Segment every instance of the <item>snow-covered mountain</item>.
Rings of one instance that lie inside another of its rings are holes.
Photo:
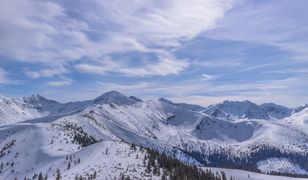
[[[307,108],[308,106],[308,104],[304,104],[298,107],[294,108],[293,113],[297,113]]]
[[[292,109],[279,105],[277,105],[273,103],[266,103],[259,105],[256,104],[246,100],[247,101],[225,101],[221,103],[214,105],[212,105],[205,109],[203,112],[210,115],[215,117],[220,118],[231,120],[244,119],[262,119],[271,120],[282,119],[291,115],[292,111]]]
[[[56,115],[64,115],[70,113],[75,113],[80,111],[92,104],[94,100],[85,101],[79,102],[71,102],[62,104],[53,100],[50,100],[42,96],[38,95],[33,95],[28,97],[14,98],[3,98],[5,97],[0,98],[0,125],[6,125],[27,120],[49,116]]]
[[[0,179],[9,179],[30,177],[41,172],[44,176],[55,177],[59,171],[64,179],[72,179],[80,175],[89,177],[91,175],[103,179],[119,178],[123,173],[137,179],[161,179],[160,175],[145,171],[144,158],[146,154],[144,150],[132,148],[132,144],[146,148],[150,148],[178,159],[186,163],[201,166],[211,166],[244,169],[253,171],[264,172],[264,168],[280,163],[279,169],[273,168],[273,172],[308,175],[308,131],[290,125],[285,121],[275,121],[247,119],[249,114],[241,121],[231,121],[210,115],[166,101],[158,100],[143,101],[136,97],[128,97],[116,91],[112,91],[104,94],[92,100],[81,102],[76,102],[63,104],[43,98],[36,103],[31,103],[23,110],[27,112],[33,109],[39,116],[21,116],[21,119],[33,119],[13,124],[9,119],[2,118],[2,122],[8,122],[12,124],[0,126],[0,162],[2,162],[0,174]],[[249,102],[244,102],[252,110],[260,107]],[[268,104],[263,106],[270,112],[276,112],[268,107],[281,107]],[[234,115],[241,117],[240,112],[247,112],[239,108],[231,107],[238,110]],[[290,165],[295,166],[291,171],[285,171]],[[20,104],[28,102],[21,98]],[[250,114],[261,113],[259,109]]]
[[[0,125],[13,123],[29,119],[31,119],[45,116],[50,114],[60,107],[60,103],[54,102],[56,101],[49,100],[39,95],[33,95],[29,97],[15,98],[9,98],[1,97],[0,100]]]
[[[169,100],[164,98],[160,98],[159,101],[169,104],[174,105],[180,108],[184,109],[198,112],[204,110],[205,108],[199,105],[190,104],[184,103],[175,103]]]
[[[302,110],[297,109],[293,112],[296,112],[291,115],[291,116],[284,119],[286,121],[289,123],[299,125],[308,125],[308,107],[304,107],[302,108],[300,109]]]
[[[141,101],[141,100],[135,97],[127,97],[116,91],[110,91],[92,100],[78,102],[60,103],[53,100],[50,100],[39,95],[33,95],[28,97],[14,98],[6,98],[4,97],[0,98],[0,125],[6,125],[26,120],[30,120],[32,119],[55,115],[59,116],[69,114],[77,113],[90,106],[94,104],[102,104],[111,103],[121,105],[131,105]]]
[[[100,96],[96,98],[95,98],[93,103],[97,104],[101,104],[112,103],[118,105],[132,105],[141,101],[138,98],[134,97],[128,97],[116,91],[112,91],[105,93]]]

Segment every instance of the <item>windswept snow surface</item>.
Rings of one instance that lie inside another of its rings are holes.
[[[0,175],[0,179],[9,179],[30,177],[41,172],[51,178],[56,174],[57,167],[61,171],[61,175],[67,179],[72,179],[77,175],[97,172],[97,177],[104,179],[114,177],[119,177],[120,173],[126,172],[133,177],[141,178],[145,176],[142,164],[144,152],[130,150],[130,143],[151,148],[175,157],[187,163],[203,166],[207,166],[244,168],[249,167],[253,170],[257,170],[269,160],[276,158],[278,162],[282,162],[286,159],[292,158],[292,167],[304,171],[289,171],[285,168],[277,168],[279,172],[295,174],[300,173],[305,174],[308,169],[306,162],[308,162],[308,133],[304,129],[292,126],[285,121],[272,121],[257,119],[244,119],[233,121],[219,118],[172,103],[157,100],[143,101],[135,97],[128,97],[117,92],[113,91],[104,94],[93,100],[62,104],[48,99],[31,101],[19,99],[17,104],[26,104],[24,111],[34,110],[39,116],[20,116],[24,119],[31,119],[17,123],[13,123],[12,119],[2,116],[1,121],[9,124],[0,126],[0,162],[4,162]],[[152,174],[147,174],[146,177],[156,179]],[[18,108],[13,105],[7,107],[13,109]]]

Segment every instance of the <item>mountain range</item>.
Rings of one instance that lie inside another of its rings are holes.
[[[39,95],[33,95],[28,97],[12,98],[0,97],[0,179],[20,179],[37,177],[41,173],[48,177],[56,177],[59,172],[64,179],[73,179],[79,176],[91,178],[95,175],[99,179],[117,179],[124,174],[137,179],[162,179],[161,175],[151,173],[146,171],[143,160],[147,157],[145,149],[151,149],[181,161],[186,164],[202,167],[214,167],[239,169],[263,173],[267,173],[291,176],[308,176],[308,105],[295,108],[290,108],[271,103],[267,103],[259,105],[249,101],[227,101],[207,107],[182,103],[175,103],[164,98],[144,101],[137,97],[124,95],[116,91],[110,91],[92,100],[78,102],[62,103],[51,100]],[[134,149],[135,145],[141,148]]]

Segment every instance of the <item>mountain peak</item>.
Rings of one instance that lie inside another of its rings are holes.
[[[257,119],[268,119],[266,120],[275,119],[281,119],[287,117],[291,115],[291,111],[289,108],[279,105],[277,105],[273,103],[265,103],[261,105],[258,105],[250,101],[246,100],[242,101],[225,101],[216,105],[208,107],[204,112],[213,116],[223,118],[227,118],[231,117],[236,119],[240,118]]]
[[[250,103],[254,104],[254,103],[248,100],[236,101],[238,100],[226,100],[221,103]]]
[[[25,102],[34,103],[38,103],[40,104],[45,102],[45,103],[49,102],[51,103],[55,103],[60,104],[57,101],[49,99],[39,94],[32,94],[34,95],[22,97],[21,100]]]
[[[248,100],[238,101],[234,101],[226,100],[224,101],[223,102],[218,104],[218,106],[240,106],[245,107],[256,106],[258,105]]]
[[[157,99],[161,102],[163,102],[169,104],[175,105],[175,103],[173,103],[173,102],[169,100],[164,98],[159,98],[161,99]]]
[[[105,97],[111,97],[122,96],[126,96],[121,93],[117,91],[113,90],[111,91],[106,92],[96,98]]]
[[[136,100],[134,100],[124,95],[117,91],[113,91],[115,90],[104,93],[100,96],[99,96],[94,99],[94,103],[101,104],[109,103],[113,103],[119,105],[128,105],[135,104],[136,102]]]
[[[135,101],[142,102],[142,100],[134,96],[130,96],[129,98]]]
[[[164,98],[160,98],[159,101],[164,103],[176,106],[180,108],[192,111],[201,111],[205,109],[205,108],[199,105],[192,104],[182,103],[175,103],[169,100]]]
[[[302,104],[301,106],[294,108],[294,113],[300,112],[301,111],[307,108],[308,108],[308,104]]]
[[[30,96],[27,98],[36,99],[48,99],[43,96],[39,94],[34,94]]]

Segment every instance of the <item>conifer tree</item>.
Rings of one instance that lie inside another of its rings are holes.
[[[60,171],[61,170],[57,169],[56,174],[56,180],[61,180],[61,176]]]
[[[38,178],[38,180],[44,180],[42,173],[43,172],[40,172]]]

